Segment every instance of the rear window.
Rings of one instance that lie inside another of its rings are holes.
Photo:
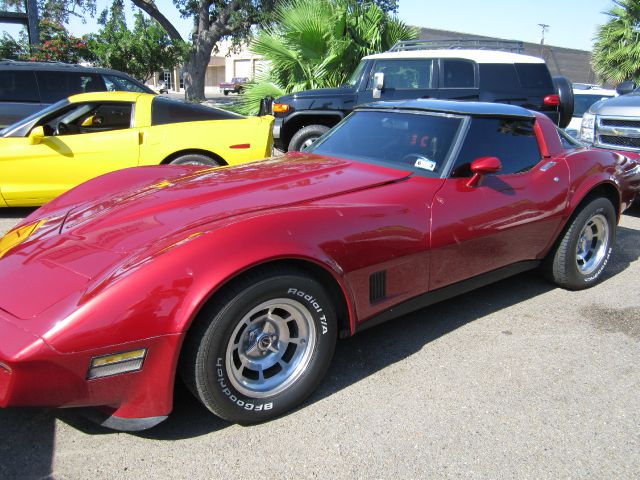
[[[169,99],[159,96],[155,96],[152,102],[152,125],[160,125],[185,122],[212,120],[242,119],[246,117],[234,113],[219,109],[195,104],[184,103]]]
[[[106,90],[104,84],[99,74],[71,72],[51,71],[37,71],[36,76],[41,97],[43,103],[53,103],[61,99],[75,94],[102,91]]]
[[[149,89],[145,88],[133,81],[129,79],[115,75],[103,75],[104,81],[106,85],[106,89],[109,91],[126,91],[142,93],[152,93]]]
[[[38,90],[33,72],[29,71],[10,71],[0,71],[0,101],[19,102],[39,102]]]
[[[531,64],[527,63],[521,64],[516,63],[515,68],[521,84],[523,88],[542,89],[546,89],[551,93],[555,92],[555,90],[551,76],[545,63],[535,63]]]

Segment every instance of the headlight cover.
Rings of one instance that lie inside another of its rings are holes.
[[[585,113],[583,116],[580,131],[580,139],[585,142],[593,144],[595,141],[595,131],[596,115],[589,113]]]

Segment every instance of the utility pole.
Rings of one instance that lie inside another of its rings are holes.
[[[543,45],[545,44],[545,33],[549,28],[550,26],[547,24],[540,23],[538,24],[541,28],[541,37],[540,44]]]

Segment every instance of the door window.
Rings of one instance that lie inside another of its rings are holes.
[[[541,160],[541,156],[533,128],[533,120],[523,119],[473,118],[462,147],[452,170],[451,177],[472,177],[471,162],[475,159],[486,156],[492,156],[497,157],[503,165],[498,175],[521,173],[530,170]]]
[[[434,88],[433,67],[433,59],[415,59],[401,60],[395,59],[393,60],[380,60],[375,63],[371,71],[371,75],[369,80],[368,89],[373,89],[375,73],[384,73],[384,89],[427,89]]]
[[[90,103],[74,104],[63,110],[56,112],[55,116],[43,119],[39,124],[43,126],[46,135],[70,135],[118,130],[132,127],[132,117],[133,107],[132,103],[118,102],[104,103],[92,102]]]
[[[443,59],[443,88],[474,88],[475,86],[474,64],[470,61],[457,59]]]

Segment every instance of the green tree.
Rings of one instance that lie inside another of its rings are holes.
[[[269,60],[270,68],[261,74],[255,83],[248,86],[241,101],[240,111],[247,114],[256,112],[261,98],[268,95],[276,97],[288,93],[309,89],[338,86],[345,83],[363,56],[387,50],[399,40],[416,39],[417,32],[396,18],[387,14],[378,6],[371,2],[358,3],[354,0],[289,0],[279,4],[275,11],[273,24],[258,31],[251,45],[251,50]]]
[[[173,41],[162,27],[154,20],[147,17],[140,11],[136,12],[133,30],[128,29],[125,16],[123,0],[114,0],[110,9],[102,12],[98,20],[102,27],[98,34],[91,37],[90,48],[95,56],[98,65],[126,72],[142,81],[146,81],[156,72],[160,71],[164,68],[171,69],[183,62],[188,50],[188,45],[181,41]]]
[[[54,23],[63,25],[66,24],[71,16],[82,18],[86,15],[94,15],[96,11],[96,0],[38,0],[38,8],[40,19],[46,19]],[[25,11],[25,0],[0,0],[0,10],[7,10],[21,12]]]
[[[27,42],[22,39],[16,40],[5,32],[0,40],[0,58],[5,59],[20,60],[25,59],[28,55],[29,49]]]
[[[277,0],[172,0],[183,17],[189,17],[193,19],[193,28],[190,39],[191,43],[188,56],[184,70],[184,80],[187,99],[194,101],[204,100],[204,91],[205,75],[211,54],[217,43],[224,38],[229,38],[237,45],[249,38],[252,26],[267,21]],[[133,4],[143,10],[160,24],[167,32],[173,40],[182,40],[180,34],[170,21],[159,11],[153,0],[131,0]]]
[[[615,84],[627,80],[634,80],[640,83],[640,0],[614,0],[614,5],[609,11],[605,12],[609,17],[609,21],[598,29],[592,59],[594,70],[601,80]]]

